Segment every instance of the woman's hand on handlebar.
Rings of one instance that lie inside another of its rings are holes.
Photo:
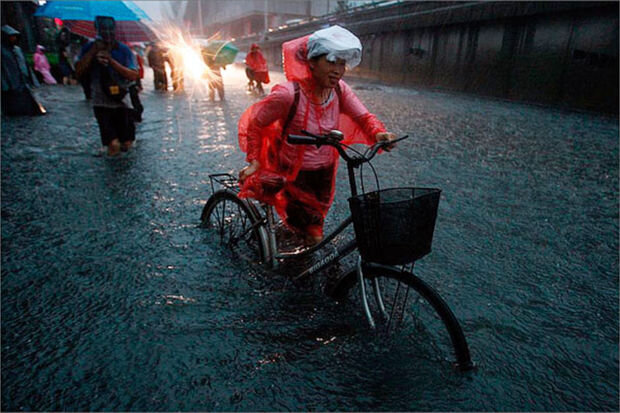
[[[239,173],[239,181],[242,183],[248,177],[257,171],[260,165],[258,160],[252,160],[249,165],[242,169]]]
[[[394,133],[388,132],[380,132],[375,135],[376,142],[380,142],[387,141],[391,141],[396,139],[396,135]],[[391,151],[395,146],[395,144],[391,144],[391,145],[386,146],[383,148],[387,151]]]

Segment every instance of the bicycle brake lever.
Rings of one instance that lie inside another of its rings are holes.
[[[409,135],[405,135],[401,137],[388,142],[391,144],[394,144],[395,143],[406,139],[409,138]]]
[[[390,141],[381,141],[376,143],[379,144],[379,147],[383,147],[393,145],[396,143],[408,138],[409,136],[407,135],[405,135],[401,137]]]

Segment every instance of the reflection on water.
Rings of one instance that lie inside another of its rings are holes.
[[[2,120],[2,410],[503,410],[618,410],[618,121],[595,116],[456,95],[373,86],[356,89],[362,99],[393,131],[412,135],[390,154],[377,158],[383,186],[417,185],[443,188],[432,254],[415,265],[420,276],[439,290],[461,321],[479,370],[467,375],[455,374],[448,364],[423,358],[402,342],[389,347],[378,341],[352,309],[329,300],[320,292],[320,279],[298,286],[281,274],[266,273],[236,261],[197,226],[202,207],[209,195],[208,173],[238,171],[245,157],[236,147],[236,120],[253,99],[245,93],[243,71],[230,67],[224,72],[227,102],[213,102],[190,93],[164,94],[154,92],[146,78],[144,123],[138,127],[136,148],[114,160],[100,154],[97,124],[78,87],[42,88],[41,93],[50,114],[39,118]],[[328,218],[331,225],[347,214],[346,176],[341,169],[337,200]]]

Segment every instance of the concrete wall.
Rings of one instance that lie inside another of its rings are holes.
[[[439,88],[503,98],[618,114],[618,96],[619,2],[407,2],[393,6],[340,15],[269,34],[266,40],[254,38],[237,41],[243,51],[254,40],[260,43],[273,67],[281,67],[281,42],[315,31],[328,24],[340,24],[358,35],[364,47],[362,64],[346,75],[378,80],[386,83]]]

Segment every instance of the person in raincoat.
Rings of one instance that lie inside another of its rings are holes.
[[[30,88],[30,74],[21,48],[17,45],[20,32],[8,25],[2,25],[1,57],[0,62],[1,63],[2,93],[1,105],[2,113],[10,116],[31,115],[38,115],[46,113],[45,109],[34,97]]]
[[[254,42],[250,47],[250,51],[245,58],[246,68],[246,75],[249,79],[248,86],[249,89],[256,87],[260,94],[264,94],[262,83],[268,84],[270,81],[267,63],[260,50],[260,47]]]
[[[21,49],[18,45],[19,37],[21,33],[9,25],[3,25],[1,30],[2,32],[2,42],[3,50],[6,50],[6,58],[10,61],[12,65],[10,71],[16,79],[19,78],[19,82],[14,83],[24,82],[26,85],[30,83],[29,78],[29,73],[25,58]],[[3,59],[5,56],[3,53]]]
[[[378,141],[389,141],[395,139],[395,135],[386,131],[385,126],[363,105],[350,87],[342,79],[346,66],[355,67],[361,59],[361,42],[352,33],[339,26],[333,26],[283,44],[283,64],[288,82],[274,86],[269,95],[246,110],[239,121],[239,142],[241,149],[247,152],[246,160],[249,164],[239,174],[241,189],[239,196],[253,198],[274,206],[288,228],[303,236],[306,245],[316,244],[322,239],[324,219],[334,198],[335,181],[339,157],[337,151],[330,146],[290,145],[285,138],[288,134],[300,134],[303,129],[315,134],[324,134],[333,129],[340,129],[345,135],[344,144],[359,143],[372,144]]]
[[[51,75],[50,70],[51,67],[47,58],[44,53],[45,49],[42,45],[37,45],[36,50],[33,57],[34,65],[34,70],[38,72],[41,76],[43,81],[47,84],[53,85],[57,83],[54,77]]]

